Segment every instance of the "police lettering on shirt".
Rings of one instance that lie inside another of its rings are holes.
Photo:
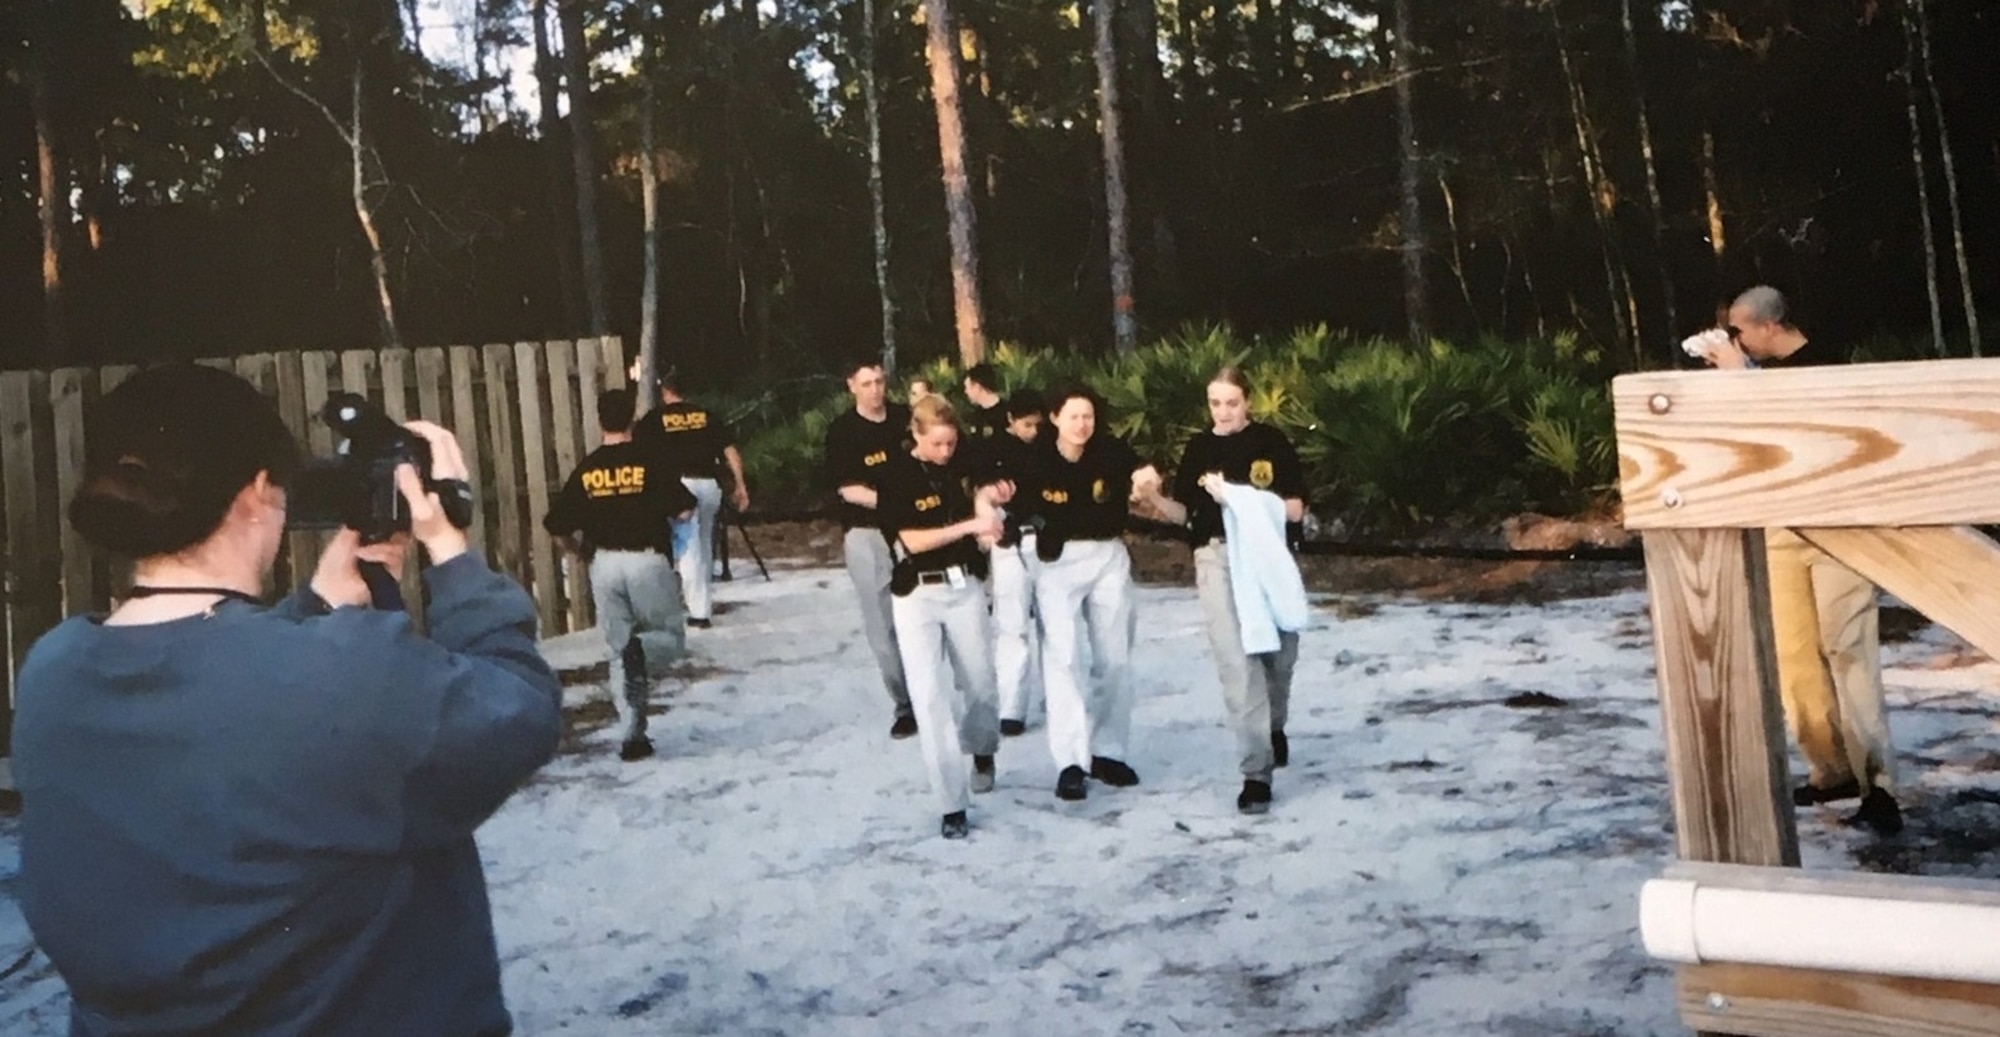
[[[640,419],[634,429],[633,440],[656,454],[664,468],[683,478],[716,478],[723,467],[725,450],[734,443],[733,435],[724,423],[703,407],[684,400],[664,405]]]
[[[661,477],[657,452],[630,441],[601,446],[590,454],[568,478],[544,519],[544,528],[560,537],[580,532],[593,547],[615,550],[654,550],[671,556],[671,518],[695,508],[695,498],[682,482],[670,474]]]
[[[609,467],[579,469],[578,478],[589,497],[594,498],[631,495],[643,493],[646,485],[646,470],[644,466],[628,464]]]
[[[1269,491],[1284,499],[1303,499],[1307,492],[1304,470],[1292,445],[1285,435],[1269,425],[1253,422],[1240,431],[1223,437],[1208,429],[1190,439],[1175,473],[1172,497],[1187,507],[1194,542],[1199,545],[1222,534],[1221,508],[1198,482],[1203,475],[1212,472],[1220,473],[1224,480]]]

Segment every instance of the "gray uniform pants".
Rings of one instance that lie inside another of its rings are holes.
[[[1236,736],[1240,770],[1245,778],[1269,783],[1273,769],[1272,731],[1283,729],[1287,720],[1291,684],[1299,646],[1298,633],[1281,631],[1278,652],[1246,656],[1233,597],[1227,550],[1222,542],[1216,539],[1194,550],[1196,583],[1205,618],[1205,625],[1221,680],[1228,717]]]
[[[598,620],[611,647],[609,691],[617,712],[621,742],[643,737],[647,729],[646,707],[653,680],[664,675],[666,666],[686,656],[685,630],[679,577],[666,557],[653,551],[598,550],[589,564],[589,577]]]
[[[1067,542],[1060,560],[1041,564],[1033,585],[1044,640],[1043,663],[1050,748],[1058,768],[1077,766],[1089,770],[1093,755],[1125,761],[1133,700],[1130,678],[1130,658],[1136,630],[1130,556],[1122,540],[1096,540]],[[1089,655],[1087,671],[1083,654],[1087,643]]]
[[[1035,555],[1035,536],[1027,535],[1017,547],[994,546],[991,555],[991,591],[995,638],[994,654],[997,673],[1000,718],[1025,722],[1040,703],[1041,679],[1039,664],[1040,636],[1034,616],[1033,579],[1041,564]]]
[[[846,531],[843,544],[846,569],[858,595],[863,632],[875,657],[897,717],[912,716],[912,702],[891,613],[892,596],[889,589],[893,566],[887,539],[879,529],[856,528]]]
[[[721,491],[718,481],[712,478],[683,478],[682,482],[695,497],[694,534],[676,564],[685,591],[687,617],[694,619],[711,619],[713,610],[712,591],[716,523],[721,504]]]
[[[969,578],[961,589],[942,584],[919,585],[906,597],[892,597],[893,623],[912,702],[916,712],[922,755],[942,814],[964,811],[970,804],[968,755],[992,755],[997,752],[999,736],[990,634],[985,591],[977,580]]]

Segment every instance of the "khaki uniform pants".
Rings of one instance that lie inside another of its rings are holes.
[[[1826,788],[1854,778],[1864,792],[1875,787],[1895,789],[1895,763],[1883,697],[1876,588],[1866,579],[1788,529],[1771,529],[1766,538],[1772,600],[1772,615],[1781,697],[1789,729],[1807,762],[1809,783]]]

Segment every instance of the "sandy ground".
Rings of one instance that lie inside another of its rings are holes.
[[[1293,700],[1293,766],[1278,773],[1275,811],[1257,819],[1236,814],[1230,742],[1192,588],[1169,584],[1143,588],[1133,762],[1145,781],[1065,805],[1051,796],[1055,772],[1039,727],[1003,746],[998,791],[976,799],[970,840],[942,841],[915,744],[887,738],[888,704],[853,618],[844,573],[803,563],[775,565],[771,583],[739,564],[714,629],[690,635],[699,659],[659,689],[653,724],[660,757],[631,765],[616,760],[600,686],[603,641],[586,633],[547,643],[547,654],[571,679],[572,735],[563,754],[481,830],[510,1002],[521,1034],[1361,1034],[1678,1035],[1668,973],[1637,946],[1637,890],[1671,858],[1672,843],[1644,598],[1630,571],[1565,576],[1467,571],[1429,583],[1404,572],[1405,593],[1369,586],[1366,571],[1321,579]],[[1901,623],[1887,661],[1911,827],[1889,841],[1844,827],[1835,807],[1802,812],[1801,837],[1808,866],[2000,876],[2000,670],[1924,624]],[[8,899],[18,863],[16,829],[0,817],[0,1033],[61,1034],[65,994]]]

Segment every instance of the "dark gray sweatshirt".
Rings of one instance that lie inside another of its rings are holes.
[[[451,1037],[509,1032],[482,866],[471,833],[557,748],[561,686],[536,649],[534,608],[526,593],[471,553],[428,570],[430,636],[417,636],[404,614],[348,608],[323,615],[307,593],[269,609],[227,601],[205,615],[146,626],[105,626],[99,617],[72,617],[36,643],[20,672],[13,762],[22,796],[20,898],[26,921],[73,994],[72,1035],[281,1034]]]

